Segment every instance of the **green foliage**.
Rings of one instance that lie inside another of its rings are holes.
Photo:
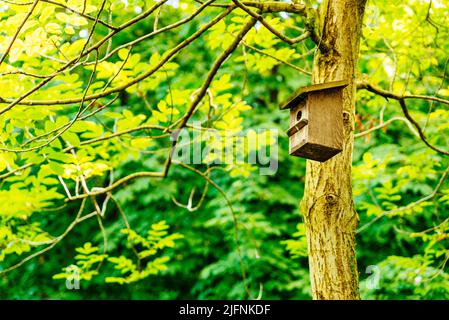
[[[74,278],[75,271],[79,280],[91,281],[93,276],[99,275],[99,270],[105,260],[111,263],[115,269],[119,271],[119,276],[106,276],[104,280],[107,283],[127,284],[141,280],[151,275],[156,275],[160,272],[168,268],[166,264],[170,259],[168,256],[156,257],[144,264],[144,260],[157,254],[165,248],[173,248],[176,240],[184,237],[179,233],[169,234],[167,230],[169,227],[164,220],[157,223],[153,224],[148,232],[146,237],[142,237],[133,230],[129,229],[123,229],[119,231],[127,236],[127,242],[137,258],[136,262],[122,255],[116,257],[105,253],[99,254],[99,247],[93,247],[90,242],[85,243],[83,247],[75,248],[78,253],[75,257],[76,263],[63,269],[64,272],[54,275],[52,279],[64,279],[69,280]],[[136,250],[136,246],[143,248],[141,251]]]
[[[389,258],[379,263],[379,283],[373,288],[367,288],[366,282],[361,282],[361,291],[362,297],[370,299],[403,299],[403,298],[419,300],[425,297],[428,299],[449,299],[449,274],[430,266],[421,256],[407,257],[390,256]]]
[[[298,224],[297,228],[298,230],[297,232],[293,234],[293,238],[294,237],[299,239],[291,240],[286,240],[281,242],[287,247],[285,248],[291,253],[293,258],[301,257],[302,256],[306,257],[308,255],[307,250],[307,244],[306,233],[304,224]]]
[[[92,279],[93,276],[98,275],[98,269],[92,269],[95,265],[99,265],[107,258],[107,254],[97,254],[99,247],[92,247],[91,243],[88,242],[83,245],[85,246],[75,249],[79,253],[75,256],[76,264],[67,267],[62,270],[65,272],[54,275],[52,279],[69,279],[73,278],[73,272],[77,271],[78,280],[84,280],[88,281]]]
[[[298,206],[304,188],[305,160],[288,156],[288,138],[279,133],[279,168],[274,176],[261,176],[255,163],[216,164],[224,147],[210,132],[213,128],[221,138],[244,133],[246,129],[273,128],[286,130],[289,116],[278,111],[278,104],[300,86],[310,84],[315,44],[309,39],[290,47],[258,23],[245,37],[240,46],[226,59],[189,120],[187,130],[193,136],[199,123],[203,129],[198,136],[209,149],[202,164],[194,166],[221,189],[217,189],[206,178],[173,163],[165,179],[150,177],[120,180],[140,172],[163,172],[172,143],[169,135],[184,118],[213,64],[248,19],[247,14],[238,8],[158,68],[172,50],[223,10],[209,7],[189,22],[136,43],[129,42],[155,32],[155,12],[106,40],[113,31],[106,25],[121,26],[159,2],[137,0],[107,1],[101,12],[102,0],[67,0],[52,4],[40,1],[21,30],[0,67],[0,110],[20,98],[41,104],[18,104],[0,114],[0,298],[17,299],[133,298],[138,299],[241,299],[256,295],[271,299],[310,299],[306,238]],[[363,298],[373,299],[440,299],[448,297],[449,182],[445,178],[449,159],[427,148],[404,117],[397,102],[360,89],[357,94],[356,133],[366,132],[355,140],[353,169],[354,201],[360,218],[357,250]],[[445,1],[427,1],[368,1],[357,78],[399,94],[416,94],[448,98],[447,67],[449,8]],[[421,99],[408,99],[410,114],[421,124],[430,143],[446,151],[449,144],[449,110],[442,104]],[[31,6],[6,2],[0,8],[0,53],[5,51]],[[304,22],[298,14],[265,14],[268,23],[284,35],[295,36],[304,32]],[[160,29],[191,15],[200,6],[194,1],[180,1],[178,9],[166,3],[158,13]],[[246,155],[274,142],[274,137],[253,132],[260,144],[253,146],[237,146],[233,139],[230,146]],[[71,280],[76,273],[82,282],[81,290],[67,290],[63,280]],[[379,284],[371,287],[372,274],[363,270],[379,268]],[[103,40],[99,48],[78,59],[82,51]],[[55,77],[24,97],[49,74]],[[34,253],[39,255],[14,269],[16,265]],[[392,119],[388,125],[366,133]],[[70,67],[58,72],[71,60]],[[84,96],[97,96],[83,102]],[[156,71],[142,79],[149,70]]]

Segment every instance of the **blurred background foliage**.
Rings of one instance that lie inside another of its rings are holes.
[[[224,197],[216,188],[209,186],[200,207],[193,211],[179,205],[188,203],[194,189],[193,206],[200,202],[206,181],[200,176],[180,166],[173,166],[167,179],[140,178],[115,191],[105,213],[103,233],[95,219],[87,220],[77,226],[51,250],[0,276],[0,299],[248,299],[243,280],[232,215]],[[404,120],[397,120],[378,130],[366,131],[402,114],[397,102],[360,90],[357,97],[356,134],[364,133],[356,138],[353,173],[355,205],[360,218],[357,249],[362,299],[449,299],[448,248],[449,183],[442,179],[449,166],[449,160],[426,147]],[[279,136],[279,167],[275,175],[262,176],[258,170],[245,167],[211,171],[210,178],[225,192],[240,222],[239,241],[248,289],[252,295],[270,299],[310,299],[305,237],[298,205],[304,189],[305,160],[288,156],[288,139],[282,132]],[[426,1],[392,1],[368,0],[357,78],[394,92],[449,97],[448,54],[449,5],[442,0]],[[123,92],[107,111],[116,113],[91,120],[95,123],[113,123],[115,116],[132,120],[123,123],[122,130],[145,121],[155,123],[164,122],[164,101],[183,111],[191,93],[199,87],[215,58],[232,36],[228,32],[240,24],[245,14],[239,13],[227,18],[173,59],[167,69],[140,86],[134,86]],[[276,128],[284,132],[288,125],[288,115],[278,110],[278,104],[300,86],[310,84],[310,76],[245,46],[240,46],[222,67],[212,87],[216,98],[228,94],[221,103],[236,97],[252,108],[243,108],[229,120],[242,119],[234,123],[216,124],[217,128],[243,129]],[[143,236],[157,224],[165,221],[170,235],[179,235],[174,244],[161,249],[170,260],[150,276],[125,284],[104,281],[114,272],[113,264],[104,263],[98,275],[81,281],[79,290],[67,290],[64,280],[52,278],[75,261],[75,256],[80,253],[91,254],[90,242],[94,247],[96,260],[105,251],[111,256],[132,256],[133,246],[146,244],[126,235],[126,224],[121,217],[119,206],[123,209],[131,229]],[[97,157],[103,157],[105,168],[97,167],[91,179],[99,186],[108,184],[107,168],[113,167],[116,177],[161,167],[167,142],[148,142],[125,139],[120,142],[106,142],[96,147]],[[111,57],[110,64],[99,67],[106,79],[111,77],[108,70],[137,54],[124,76],[128,78],[147,68],[171,48],[219,11],[215,7],[179,28],[162,34]],[[276,39],[261,26],[244,42],[311,72],[314,45],[309,39],[291,48]],[[412,114],[425,128],[429,141],[443,149],[449,150],[449,112],[446,105],[415,99],[408,102]],[[37,233],[60,234],[72,220],[79,208],[79,202],[70,202],[60,210],[55,210],[64,201],[51,194],[52,206],[41,205],[26,221],[28,235],[36,222]],[[92,67],[71,71],[77,78],[62,80],[68,87],[49,87],[43,97],[68,97],[86,86]],[[161,11],[159,25],[168,25],[190,14],[198,5],[191,1],[170,1]],[[150,1],[112,1],[114,26],[128,20],[149,6]],[[153,31],[154,17],[149,17],[114,37],[113,48]],[[275,14],[272,23],[293,34],[304,27],[301,17]],[[83,37],[87,23],[68,22],[60,41],[72,44]],[[28,53],[15,53],[8,65],[29,65],[37,72],[39,59]],[[20,7],[4,2],[0,14],[0,26],[5,27]],[[71,116],[76,108],[50,107],[40,118]],[[2,257],[0,271],[25,257],[17,252]],[[4,193],[0,215],[5,226],[12,194]],[[14,89],[15,78],[3,79],[5,91]],[[107,34],[107,29],[100,25],[93,37],[97,40]],[[85,127],[63,138],[74,143]],[[1,189],[10,191],[15,180],[4,179]],[[20,162],[4,152],[5,163]],[[38,189],[29,187],[29,197],[34,197]],[[49,182],[63,196],[62,186]],[[24,255],[34,252],[34,248],[24,248]],[[55,15],[52,23],[64,25]],[[11,208],[23,200],[12,199]],[[89,1],[95,8],[102,1]],[[17,232],[21,224],[17,222],[13,229]],[[109,158],[97,155],[102,152],[109,154]],[[116,84],[127,80],[117,77]],[[108,240],[104,248],[104,233]]]

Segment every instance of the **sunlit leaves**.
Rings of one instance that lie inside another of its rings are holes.
[[[64,169],[63,178],[69,178],[76,180],[78,176],[82,176],[86,179],[96,175],[103,175],[103,173],[109,169],[108,165],[103,163],[97,162],[95,163],[89,162],[78,164],[68,164],[63,166]]]
[[[18,224],[13,227],[11,223],[7,224],[3,222],[0,226],[0,262],[3,261],[6,256],[11,254],[20,255],[24,253],[29,252],[32,248],[43,245],[52,240],[51,236],[40,228],[40,224],[36,223]],[[8,221],[8,218],[0,216],[0,221]]]
[[[122,276],[112,277],[107,277],[105,280],[106,283],[111,283],[126,284],[138,281],[143,279],[151,275],[155,275],[162,271],[166,270],[167,268],[166,262],[170,259],[167,257],[156,258],[148,263],[143,270],[137,270],[135,265],[128,259],[122,256],[117,258],[113,257],[108,259],[108,261],[114,264],[116,269],[119,270]]]
[[[233,39],[233,35],[225,31],[227,27],[225,21],[222,20],[219,22],[214,26],[210,29],[210,33],[208,35],[208,44],[211,49],[221,48],[225,48]]]
[[[161,100],[158,104],[157,106],[157,110],[153,110],[152,113],[152,121],[155,123],[165,123],[169,121],[171,119],[172,121],[174,116],[180,114],[179,110],[174,107],[169,107],[166,101],[165,100]]]
[[[53,201],[62,198],[62,195],[57,192],[55,188],[48,189],[44,186],[38,185],[36,180],[35,187],[30,189],[31,190],[19,188],[28,184],[33,184],[32,176],[23,183],[14,184],[9,190],[0,190],[0,200],[3,203],[1,216],[8,218],[18,217],[17,218],[25,219],[33,213],[51,205]]]
[[[353,175],[355,183],[354,189],[354,193],[356,196],[365,192],[370,183],[370,180],[375,177],[382,173],[385,169],[388,162],[386,161],[382,161],[377,159],[373,159],[373,157],[371,153],[368,152],[363,155],[363,163],[361,163],[357,166],[354,167],[353,171]]]
[[[82,26],[87,24],[87,20],[83,17],[78,16],[74,14],[70,14],[70,15],[60,12],[56,14],[56,17],[59,21],[70,24],[74,26]]]
[[[242,129],[241,125],[243,121],[243,117],[240,117],[241,113],[251,109],[251,107],[247,105],[244,101],[241,101],[231,105],[223,111],[222,115],[219,120],[215,122],[215,127],[219,129],[228,130],[236,130],[238,131]]]
[[[58,51],[59,51],[59,58],[63,61],[67,59],[72,59],[78,56],[83,48],[87,40],[83,39],[79,39],[72,42],[67,42],[62,45]]]
[[[155,254],[157,251],[166,247],[174,247],[175,244],[174,241],[183,237],[182,235],[177,233],[169,234],[167,230],[169,227],[164,220],[160,222],[152,225],[150,230],[148,232],[146,237],[139,236],[135,231],[128,229],[124,229],[120,232],[127,235],[128,241],[133,244],[137,244],[145,247],[148,251],[143,251],[143,256],[147,256]]]
[[[85,243],[84,246],[76,249],[78,254],[75,256],[76,264],[63,269],[64,272],[53,276],[54,279],[74,279],[75,273],[79,280],[91,280],[93,276],[99,275],[99,269],[106,260],[112,265],[114,270],[118,271],[118,275],[108,275],[103,279],[107,283],[114,283],[123,284],[130,283],[141,280],[151,275],[155,275],[168,268],[167,263],[170,259],[168,256],[153,257],[166,248],[174,248],[176,240],[183,238],[183,235],[177,233],[169,234],[168,229],[169,227],[164,220],[153,224],[145,237],[141,236],[132,229],[122,229],[121,233],[126,235],[129,246],[135,250],[140,247],[140,251],[133,251],[138,255],[132,259],[123,255],[117,256],[112,256],[106,253],[100,253],[99,248],[94,246],[89,242]],[[146,261],[143,267],[139,265],[150,256],[152,259]],[[135,258],[139,259],[136,262]]]
[[[449,275],[445,272],[434,267],[421,256],[416,255],[412,257],[391,256],[378,264],[377,266],[379,274],[379,283],[376,283],[374,288],[366,285],[366,282],[362,282],[361,286],[362,292],[362,296],[367,296],[379,299],[391,299],[400,298],[407,294],[407,299],[421,299],[426,296],[429,299],[435,299],[445,296],[449,290]]]
[[[92,277],[98,275],[99,273],[96,267],[100,265],[107,257],[107,254],[98,254],[99,248],[97,247],[93,247],[89,241],[83,245],[85,246],[75,249],[79,253],[75,256],[76,264],[63,268],[63,273],[60,273],[53,276],[53,279],[75,279],[79,281],[82,280],[90,281]]]
[[[443,195],[440,199],[440,201],[442,201],[449,205],[449,189],[444,189],[446,190],[442,190]]]
[[[83,12],[87,14],[90,14],[96,11],[97,9],[96,5],[93,5],[98,3],[97,1],[93,1],[75,0],[67,0],[66,5],[70,8],[74,9],[80,12]]]
[[[118,131],[122,131],[126,129],[134,128],[141,124],[145,119],[145,116],[141,114],[135,116],[132,112],[128,110],[123,110],[123,115],[124,117],[117,122],[117,129]]]
[[[15,154],[11,153],[0,152],[0,172],[4,171],[5,169],[14,167],[14,164],[15,160],[17,157]]]
[[[307,256],[307,241],[305,232],[305,228],[304,224],[298,224],[297,227],[298,231],[293,234],[294,239],[286,240],[280,242],[286,246],[286,250],[289,251],[293,258],[302,257]]]

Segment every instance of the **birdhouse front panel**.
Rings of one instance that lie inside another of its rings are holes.
[[[280,109],[290,108],[290,127],[287,131],[289,138],[289,153],[292,155],[323,162],[342,151],[343,145],[343,88],[348,84],[342,81],[328,83],[315,85],[303,88],[297,91]]]
[[[293,154],[297,151],[299,147],[303,145],[307,142],[308,132],[308,111],[305,100],[302,100],[298,105],[290,110],[290,128],[287,133],[290,137],[289,142],[289,153]]]

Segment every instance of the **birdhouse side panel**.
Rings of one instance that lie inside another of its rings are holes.
[[[312,144],[338,150],[342,150],[343,142],[343,108],[342,89],[330,89],[309,94],[307,105],[309,121],[308,126],[308,142]]]

